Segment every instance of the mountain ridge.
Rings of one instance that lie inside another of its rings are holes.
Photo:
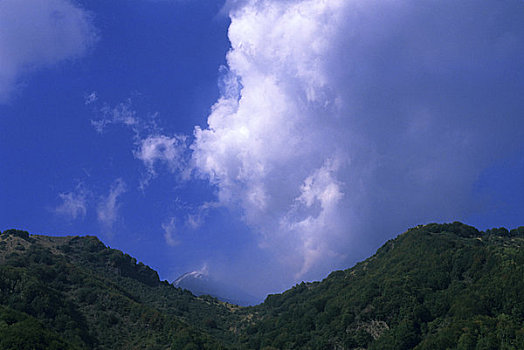
[[[321,281],[299,284],[281,294],[269,295],[262,304],[251,307],[240,307],[221,302],[210,296],[197,297],[160,279],[155,271],[128,255],[107,247],[97,237],[55,237],[34,235],[18,230],[8,230],[0,234],[0,349],[121,349],[125,348],[178,349],[524,349],[524,226],[511,230],[500,228],[482,231],[457,222],[449,224],[431,224],[417,226],[387,242],[371,257],[346,270],[334,271]]]

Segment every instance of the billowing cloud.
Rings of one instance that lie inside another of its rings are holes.
[[[230,33],[231,49],[227,56],[228,70],[222,85],[222,95],[212,108],[207,127],[195,129],[192,160],[195,171],[216,186],[219,202],[242,216],[259,238],[260,246],[275,254],[291,279],[319,277],[367,244],[374,246],[383,239],[384,232],[394,233],[410,225],[430,221],[459,219],[475,210],[477,205],[470,191],[479,174],[498,157],[520,146],[519,134],[524,126],[524,100],[520,96],[524,88],[524,4],[520,1],[445,1],[269,0],[251,0],[232,3]]]
[[[19,84],[21,76],[36,69],[52,66],[62,61],[79,57],[85,54],[96,40],[96,33],[88,13],[68,0],[1,0],[0,5],[0,102],[6,102]]]
[[[126,185],[122,179],[117,179],[112,185],[109,192],[106,196],[102,196],[98,204],[97,209],[97,217],[99,222],[106,230],[110,231],[113,227],[118,218],[118,214],[119,206],[118,200],[121,195],[126,192]]]
[[[88,194],[86,190],[82,186],[78,186],[75,191],[71,192],[59,193],[58,195],[61,200],[61,204],[54,208],[54,212],[59,215],[73,220],[80,219],[85,217],[87,211],[88,199]]]

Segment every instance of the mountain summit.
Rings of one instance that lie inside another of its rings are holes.
[[[177,278],[173,283],[173,286],[191,291],[194,295],[198,296],[209,295],[227,303],[243,306],[251,306],[261,303],[262,301],[236,287],[229,285],[211,277],[206,267],[202,269],[186,273]]]

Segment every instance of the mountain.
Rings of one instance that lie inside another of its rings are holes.
[[[6,230],[0,236],[0,349],[228,349],[231,342],[228,331],[231,322],[237,322],[233,307],[212,298],[197,298],[189,292],[173,286],[166,281],[160,281],[156,272],[128,255],[107,247],[95,237],[53,237],[30,235],[26,231]]]
[[[348,270],[332,272],[323,282],[302,283],[279,295],[269,295],[264,303],[251,311],[251,324],[243,330],[240,341],[245,348],[288,349],[524,349],[524,226],[510,231],[502,228],[480,232],[475,228],[459,223],[447,224],[432,224],[413,228],[382,246],[375,255]]]
[[[203,269],[186,273],[181,276],[172,283],[176,287],[188,290],[197,296],[210,295],[220,300],[231,304],[243,306],[252,306],[260,303],[262,301],[238,288],[236,288],[213,278],[208,274],[207,269]]]
[[[0,236],[0,349],[337,349],[524,349],[524,226],[510,231],[503,228],[481,231],[461,223],[419,225],[385,244],[371,257],[347,270],[333,272],[321,282],[301,283],[281,294],[268,296],[262,304],[252,307],[238,307],[209,296],[198,297],[165,281],[160,281],[156,272],[128,255],[107,247],[95,237],[51,237],[34,235],[18,230],[6,230]]]

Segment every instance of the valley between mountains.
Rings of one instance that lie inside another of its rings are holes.
[[[321,282],[301,283],[281,294],[269,295],[261,305],[241,307],[204,295],[197,297],[190,292],[160,279],[155,271],[127,254],[108,247],[94,236],[55,237],[31,234],[20,230],[6,230],[0,236],[0,349],[305,349],[524,349],[524,227],[510,230],[499,228],[482,232],[456,221],[450,224],[431,224],[418,226],[385,243],[373,256],[344,271],[334,271]]]

